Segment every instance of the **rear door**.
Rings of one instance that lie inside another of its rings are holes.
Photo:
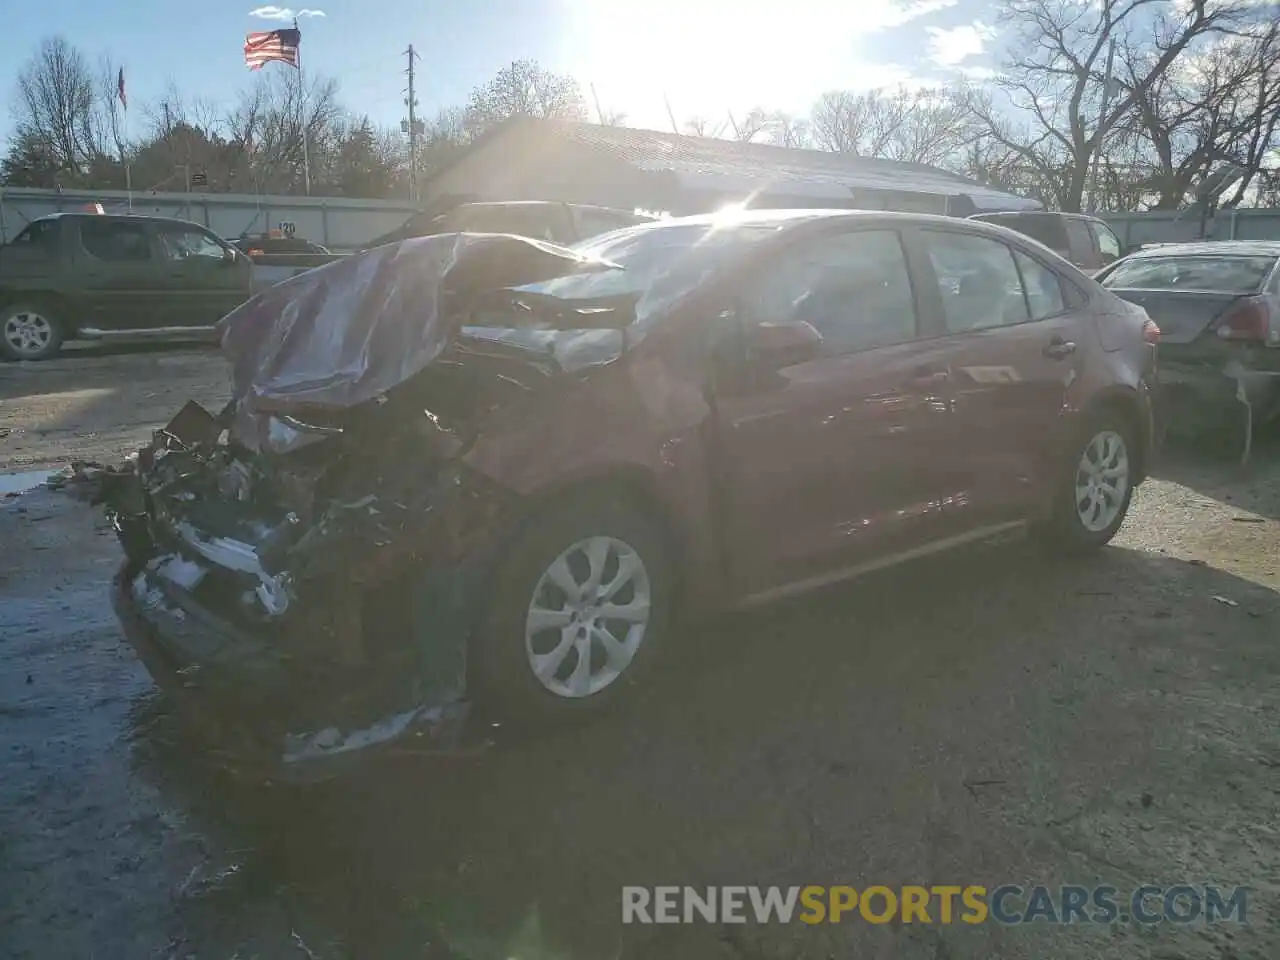
[[[843,569],[915,547],[935,537],[941,518],[940,497],[946,481],[939,474],[938,446],[946,438],[949,415],[931,345],[919,341],[916,300],[899,233],[892,229],[847,230],[809,237],[771,257],[735,289],[736,320],[744,334],[758,324],[805,321],[824,337],[821,356],[716,388],[715,433],[727,555],[737,585],[746,594],[834,575]]]
[[[87,330],[101,329],[106,331],[143,329],[167,325],[172,310],[167,301],[167,293],[159,281],[160,265],[154,249],[152,232],[148,221],[87,216],[64,221],[64,229],[75,229],[78,234],[77,264],[83,295],[80,324]]]
[[[946,356],[955,431],[950,441],[959,486],[949,491],[947,501],[964,529],[1020,518],[1040,496],[1053,475],[1055,457],[1064,439],[1062,414],[1070,387],[1081,376],[1088,320],[1082,311],[1086,298],[1046,264],[1019,246],[961,230],[929,229],[911,233],[934,277],[930,288],[948,333],[938,344]]]
[[[163,285],[171,311],[169,325],[198,327],[212,325],[247,298],[252,267],[247,258],[229,258],[226,247],[211,233],[195,225],[176,222],[158,222],[155,231],[157,253],[161,261],[158,282]]]

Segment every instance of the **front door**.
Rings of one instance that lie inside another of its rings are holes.
[[[1068,391],[1081,374],[1087,330],[1066,281],[1040,260],[999,240],[959,230],[930,229],[911,234],[911,242],[921,244],[935,276],[934,286],[948,335],[936,345],[946,351],[955,426],[952,442],[959,486],[948,492],[947,502],[964,528],[1022,518],[1043,496],[1056,476],[1056,456],[1063,447]]]
[[[195,225],[176,223],[158,223],[156,230],[157,253],[162,262],[161,282],[167,292],[168,319],[162,326],[204,327],[212,325],[247,298],[249,291],[248,264],[245,258],[230,256],[226,247],[210,233]]]
[[[743,596],[837,576],[841,571],[917,546],[932,538],[940,517],[941,483],[935,453],[949,418],[944,386],[930,344],[918,341],[916,302],[899,233],[885,228],[807,237],[759,269],[737,290],[735,320],[744,332],[761,323],[806,321],[824,337],[820,356],[716,387],[714,425],[727,561],[736,586]]]

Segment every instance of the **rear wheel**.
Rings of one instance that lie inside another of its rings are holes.
[[[60,350],[65,334],[63,323],[49,305],[38,303],[20,303],[0,308],[0,355],[12,360],[41,360],[50,358]]]
[[[600,708],[616,700],[644,676],[665,640],[671,608],[672,580],[667,551],[659,527],[639,511],[619,502],[601,500],[558,506],[532,522],[508,554],[497,575],[495,602],[473,645],[468,680],[485,714],[505,719],[550,720]]]
[[[1131,500],[1137,464],[1132,428],[1123,415],[1112,411],[1104,411],[1089,420],[1064,468],[1052,516],[1041,532],[1050,543],[1059,549],[1074,552],[1103,546],[1113,538],[1123,524]]]

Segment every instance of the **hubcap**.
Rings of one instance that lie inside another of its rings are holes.
[[[53,335],[53,327],[49,320],[36,312],[24,311],[9,316],[5,323],[4,337],[9,346],[18,354],[26,355],[38,353],[47,347]]]
[[[644,639],[650,617],[650,582],[643,560],[627,543],[612,537],[600,536],[581,540],[562,552],[546,569],[536,585],[527,613],[525,642],[528,661],[535,676],[548,691],[565,698],[585,698],[600,692],[627,670]]]
[[[1103,531],[1112,524],[1122,509],[1129,485],[1129,463],[1124,438],[1114,431],[1102,431],[1093,437],[1082,453],[1075,477],[1075,492],[1077,513],[1084,526],[1091,532]]]

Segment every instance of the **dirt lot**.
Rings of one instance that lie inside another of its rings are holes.
[[[196,754],[115,629],[105,591],[119,553],[100,516],[66,496],[41,490],[0,504],[0,943],[0,954],[17,957],[586,958],[1097,958],[1277,958],[1280,943],[1280,450],[1269,444],[1249,471],[1183,457],[1142,488],[1117,543],[1083,564],[1045,563],[1016,544],[981,547],[686,635],[679,663],[643,704],[587,728],[533,741],[505,736],[481,759],[384,765],[356,781],[303,791],[233,785]],[[1005,884],[1249,885],[1248,923],[1180,926],[915,926],[621,927],[622,884]],[[215,405],[223,388],[220,362],[209,352],[72,357],[36,367],[0,366],[0,472],[85,458],[111,460],[140,441],[189,395]]]

